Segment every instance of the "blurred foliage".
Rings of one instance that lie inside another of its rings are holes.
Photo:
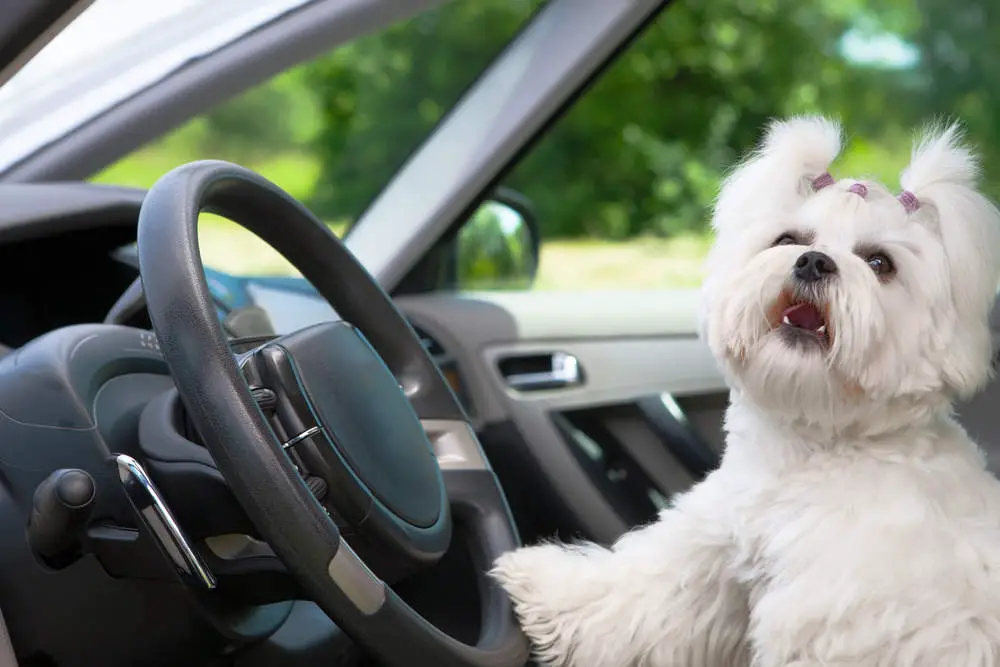
[[[984,155],[991,194],[1000,194],[1000,123],[995,122],[1000,106],[1000,6],[972,0],[847,0],[838,3],[792,0],[690,0],[673,3],[515,167],[505,182],[533,200],[545,240],[561,238],[619,240],[641,237],[688,238],[706,233],[707,212],[724,171],[754,142],[768,118],[818,111],[843,119],[852,143],[834,170],[842,175],[874,176],[894,187],[910,153],[912,131],[927,120],[953,114],[965,120],[971,137]],[[541,0],[457,0],[298,67],[227,103],[99,175],[97,179],[146,186],[147,174],[194,158],[219,157],[243,162],[271,176],[329,221],[353,221],[488,64],[544,4]],[[156,156],[157,169],[141,167]]]
[[[321,102],[324,122],[313,147],[324,168],[310,204],[321,214],[336,218],[356,216],[372,199],[424,138],[541,4],[541,0],[459,0],[359,41],[305,66],[308,81]]]

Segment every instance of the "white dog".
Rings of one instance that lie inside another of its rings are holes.
[[[915,150],[897,197],[877,183],[832,179],[826,170],[841,148],[840,127],[819,117],[773,123],[759,148],[726,179],[714,212],[715,245],[708,261],[703,331],[733,390],[726,421],[727,446],[721,467],[674,502],[655,523],[628,533],[612,547],[549,544],[524,548],[499,558],[492,573],[509,594],[542,663],[588,667],[1000,667],[1000,484],[985,468],[981,452],[952,417],[952,401],[981,389],[991,374],[991,341],[988,318],[1000,280],[1000,213],[975,189],[979,166],[954,126],[928,134]]]

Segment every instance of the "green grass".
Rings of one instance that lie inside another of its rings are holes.
[[[648,289],[666,289],[696,287],[702,282],[702,264],[711,240],[707,237],[686,236],[667,239],[643,238],[619,242],[611,242],[596,240],[563,240],[543,242],[538,274],[534,289],[556,291]]]
[[[701,264],[708,249],[709,239],[701,237],[682,237],[674,239],[639,239],[621,242],[608,242],[585,240],[548,241],[543,243],[539,270],[534,289],[549,291],[664,289],[697,287],[702,281]],[[207,265],[229,273],[285,276],[298,274],[286,260],[256,237],[226,220],[211,218],[201,225],[200,241],[203,260]]]

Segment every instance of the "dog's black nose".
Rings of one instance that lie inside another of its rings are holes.
[[[824,253],[816,251],[807,251],[800,256],[797,260],[794,267],[793,273],[796,278],[804,282],[817,282],[837,272],[837,265],[831,257]]]

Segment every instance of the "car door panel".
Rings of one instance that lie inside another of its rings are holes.
[[[673,494],[686,489],[717,463],[721,447],[720,424],[728,390],[706,346],[696,337],[697,295],[693,292],[576,294],[527,292],[456,295],[446,294],[399,297],[396,302],[413,324],[455,359],[477,425],[484,434],[506,433],[506,437],[483,438],[498,473],[508,464],[507,476],[523,476],[530,467],[539,483],[526,493],[540,494],[542,484],[552,487],[556,498],[545,500],[547,506],[559,506],[571,525],[588,538],[610,543],[629,527],[652,519]],[[511,379],[529,374],[544,376],[544,361],[556,355],[572,357],[580,374],[574,382],[525,386]]]

